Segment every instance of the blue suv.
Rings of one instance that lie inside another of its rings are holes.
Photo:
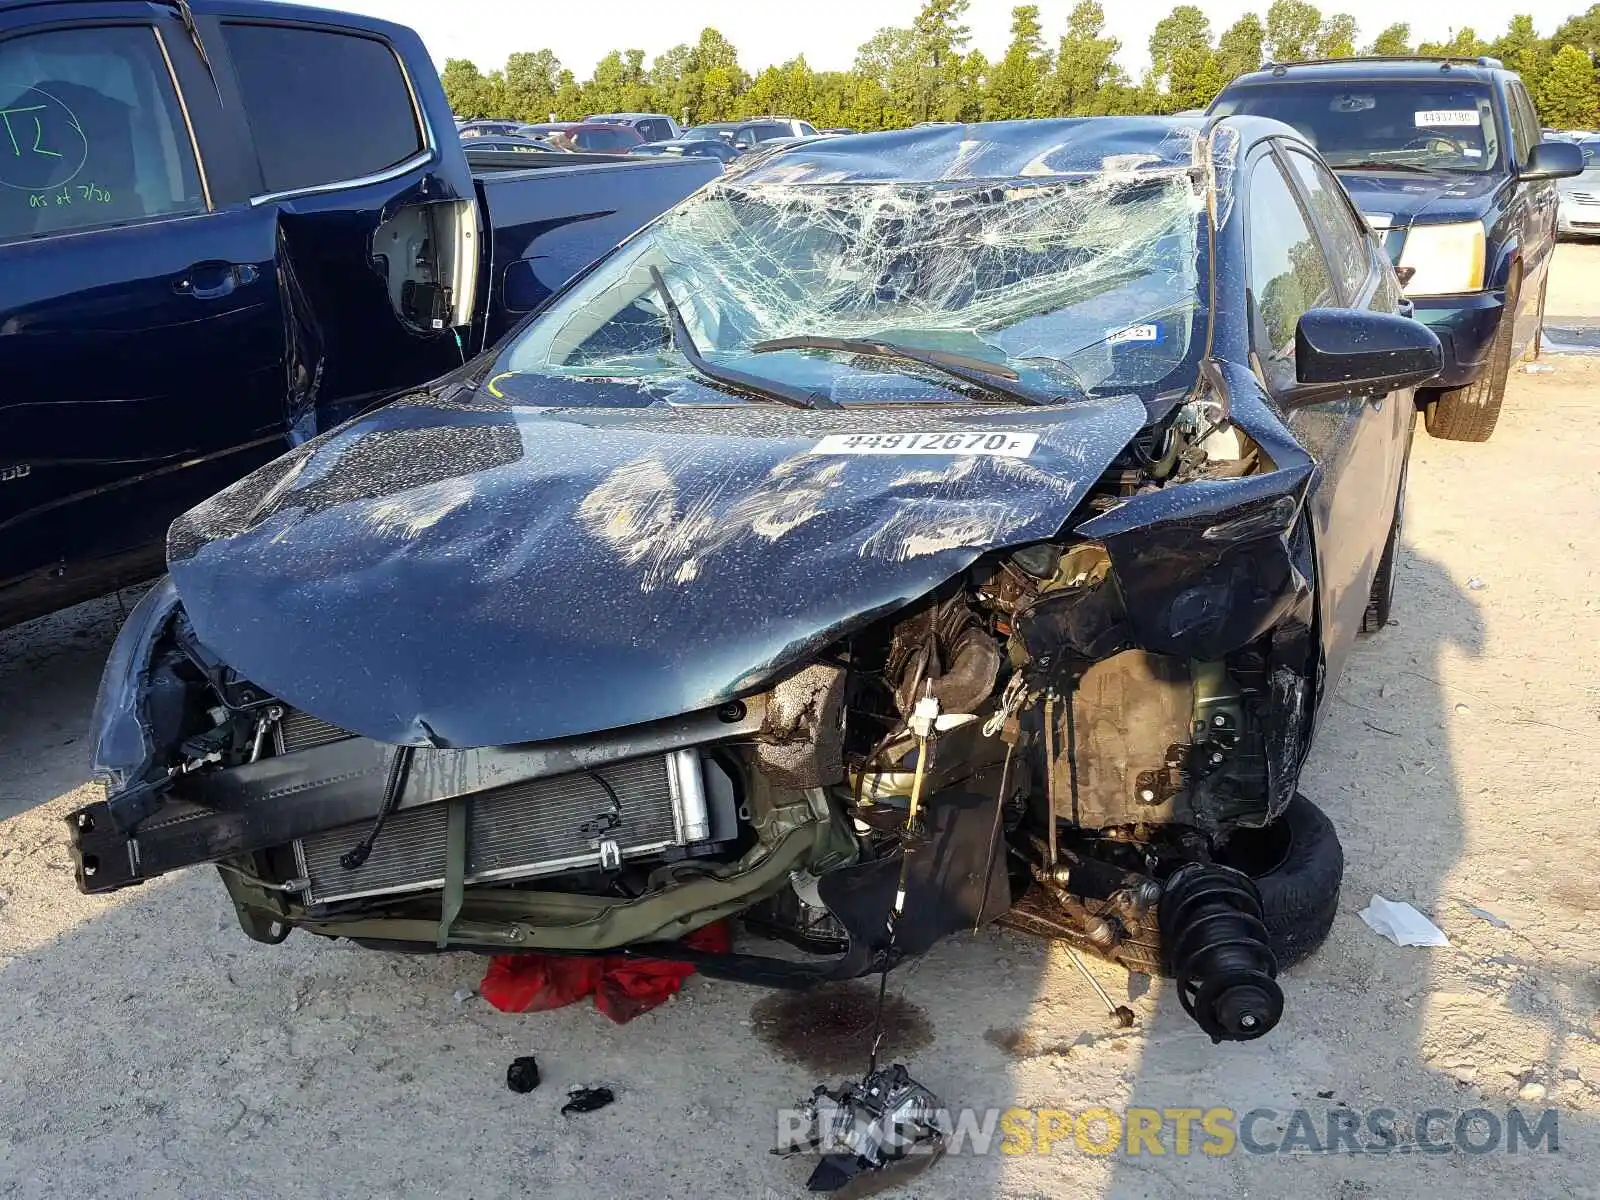
[[[1453,440],[1486,442],[1496,426],[1512,361],[1537,355],[1548,271],[1556,241],[1558,198],[1555,181],[1582,171],[1581,154],[1571,143],[1544,141],[1533,104],[1520,78],[1490,57],[1475,58],[1365,58],[1266,65],[1231,82],[1210,106],[1213,114],[1253,113],[1289,123],[1311,141],[1336,173],[1393,261],[1417,316],[1437,332],[1444,349],[1444,370],[1419,396],[1430,435]]]

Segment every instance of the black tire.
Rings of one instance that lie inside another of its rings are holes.
[[[1425,419],[1428,432],[1433,437],[1446,440],[1482,443],[1489,440],[1495,428],[1502,406],[1511,364],[1516,310],[1520,292],[1520,277],[1513,277],[1508,284],[1506,304],[1492,345],[1489,366],[1478,380],[1464,387],[1438,391],[1425,405]]]
[[[1264,921],[1269,932],[1269,942],[1281,969],[1305,959],[1320,946],[1330,931],[1336,914],[1344,864],[1342,848],[1332,822],[1316,805],[1297,793],[1274,824],[1287,834],[1287,851],[1276,866],[1254,877],[1262,899]]]

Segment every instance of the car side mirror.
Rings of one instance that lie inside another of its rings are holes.
[[[1317,308],[1302,314],[1294,336],[1297,386],[1286,400],[1290,403],[1325,399],[1336,393],[1382,393],[1414,387],[1436,376],[1442,369],[1442,348],[1437,335],[1426,325],[1408,316],[1361,310]]]
[[[1582,152],[1576,144],[1568,142],[1544,141],[1533,147],[1527,164],[1519,173],[1519,178],[1524,181],[1532,181],[1565,178],[1581,174],[1584,168]]]

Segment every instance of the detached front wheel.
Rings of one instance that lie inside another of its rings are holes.
[[[1314,803],[1297,793],[1280,816],[1263,829],[1239,830],[1231,837],[1227,855],[1220,860],[1252,877],[1260,894],[1263,919],[1271,948],[1281,969],[1305,959],[1325,941],[1335,918],[1344,866],[1343,851],[1332,822]]]
[[[1515,321],[1521,280],[1514,276],[1508,284],[1504,309],[1492,344],[1489,366],[1478,380],[1468,386],[1440,391],[1426,403],[1424,410],[1428,433],[1438,439],[1471,442],[1487,442],[1496,426],[1502,406],[1512,359]]]

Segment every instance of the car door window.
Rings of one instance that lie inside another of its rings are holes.
[[[356,181],[379,175],[412,159],[425,148],[409,85],[392,48],[382,40],[323,29],[224,22],[223,36],[236,69],[266,191],[274,193]]]
[[[619,148],[623,139],[616,131],[609,129],[598,128],[579,131],[575,142],[581,149],[599,152],[607,152]]]
[[[1280,389],[1293,383],[1295,332],[1300,316],[1310,309],[1336,303],[1333,280],[1320,244],[1276,162],[1269,157],[1258,162],[1250,179],[1247,219],[1248,282],[1252,305],[1253,343],[1269,388]]]
[[[206,211],[207,205],[192,141],[156,30],[147,24],[59,29],[0,41],[0,240],[12,240],[95,226]]]
[[[803,136],[814,136],[818,133],[814,126],[803,121],[797,122],[798,132]]]
[[[1342,187],[1326,168],[1310,156],[1296,149],[1287,148],[1286,157],[1300,183],[1302,192],[1321,230],[1334,277],[1347,301],[1354,303],[1361,297],[1371,271],[1372,253],[1370,237],[1364,225],[1359,223],[1344,196]]]

